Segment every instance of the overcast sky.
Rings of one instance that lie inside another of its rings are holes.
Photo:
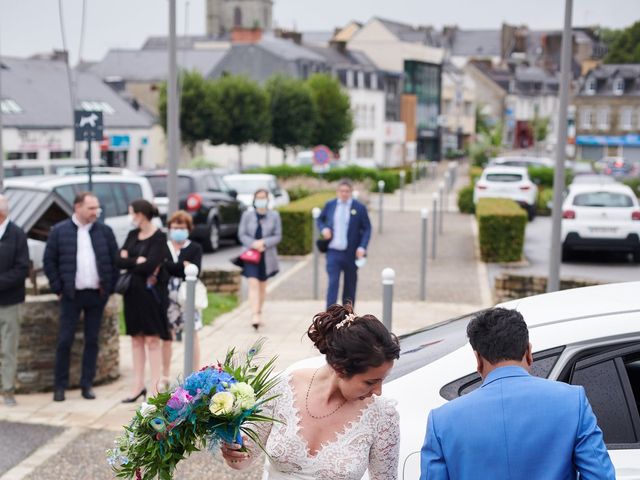
[[[277,26],[302,30],[331,30],[352,20],[365,21],[373,16],[377,16],[414,24],[440,26],[454,24],[464,28],[499,28],[502,22],[527,25],[536,29],[561,29],[563,24],[564,0],[274,0],[274,21]],[[149,35],[166,35],[168,27],[168,0],[86,0],[86,30],[82,56],[86,60],[100,60],[110,48],[139,48]],[[57,0],[0,0],[0,51],[1,55],[24,56],[63,48]],[[596,25],[618,28],[625,27],[640,19],[640,0],[574,0],[573,25]],[[178,33],[203,34],[205,29],[205,0],[178,0]],[[82,0],[62,0],[67,45],[73,62],[77,61],[79,53]]]

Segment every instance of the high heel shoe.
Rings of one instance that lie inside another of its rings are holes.
[[[147,390],[145,386],[139,393],[139,394],[134,397],[125,398],[122,402],[123,403],[133,403],[137,401],[141,396],[146,400],[147,394]]]

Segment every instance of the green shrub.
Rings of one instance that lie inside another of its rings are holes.
[[[552,188],[554,180],[554,168],[548,167],[529,167],[528,169],[529,175],[532,181],[542,187]],[[572,171],[566,168],[565,173],[565,185],[569,185],[573,179],[574,176]]]
[[[471,185],[475,185],[476,181],[479,179],[482,174],[483,168],[478,166],[470,166],[469,170],[469,174],[470,180]]]
[[[303,186],[299,186],[287,189],[287,193],[289,194],[290,201],[293,202],[309,196],[312,194],[311,190]]]
[[[511,262],[518,261],[522,258],[524,242],[525,229],[527,221],[527,213],[514,201],[507,199],[481,198],[476,207],[476,215],[479,226],[479,236],[481,259],[486,262]]]
[[[640,198],[640,178],[626,178],[622,180],[624,184],[629,186],[632,189],[636,196]]]
[[[551,214],[551,210],[548,205],[552,201],[553,197],[553,189],[551,188],[540,187],[538,193],[536,204],[536,214],[542,216],[548,216]]]
[[[474,186],[470,185],[459,190],[458,193],[457,205],[461,213],[466,213],[473,214],[475,211],[475,206],[473,200]]]
[[[282,255],[303,255],[311,252],[313,237],[313,220],[311,214],[311,210],[315,207],[322,208],[327,201],[335,197],[335,192],[322,192],[307,197],[289,204],[278,209],[282,220],[282,240],[278,246],[278,253]]]

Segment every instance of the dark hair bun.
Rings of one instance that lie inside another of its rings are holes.
[[[354,314],[352,306],[348,304],[344,306],[335,304],[325,311],[315,315],[307,333],[309,337],[319,351],[326,356],[327,363],[340,373],[349,377],[364,372],[372,367],[378,367],[384,363],[399,358],[400,349],[397,337],[392,333],[373,315],[358,316]]]

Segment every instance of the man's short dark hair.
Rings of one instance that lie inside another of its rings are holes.
[[[75,206],[79,204],[83,204],[86,198],[88,197],[92,197],[97,198],[95,194],[91,192],[85,191],[76,194],[73,204]]]
[[[519,311],[502,308],[492,308],[484,311],[476,316],[467,326],[467,335],[473,350],[486,360],[493,364],[503,361],[513,360],[518,361],[522,360],[527,350],[529,343],[528,327]]]
[[[342,186],[347,186],[351,189],[353,190],[353,185],[352,181],[348,178],[343,178],[339,180],[338,184],[338,188]]]

